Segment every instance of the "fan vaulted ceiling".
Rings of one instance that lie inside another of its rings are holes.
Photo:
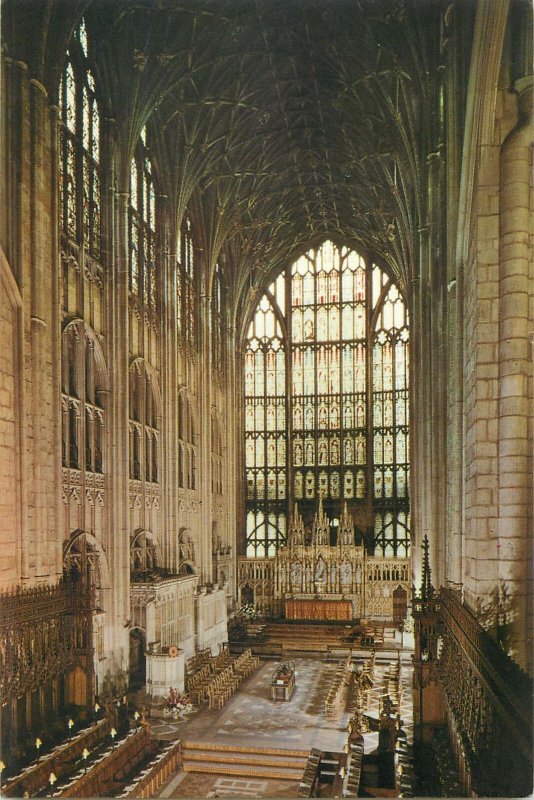
[[[65,38],[45,39],[39,52],[44,60],[56,47],[56,72],[62,68],[65,44],[84,12],[92,57],[108,109],[131,153],[142,126],[147,124],[163,190],[174,202],[179,216],[186,206],[193,209],[204,238],[202,245],[212,265],[222,251],[233,265],[232,288],[236,297],[250,294],[301,250],[327,236],[349,241],[388,263],[404,286],[412,276],[415,231],[425,224],[425,210],[418,204],[424,195],[425,163],[433,148],[439,146],[431,127],[439,107],[437,86],[443,6],[426,0],[127,0],[98,0],[88,3],[42,3],[50,12],[34,19],[35,30],[55,30],[62,24]]]

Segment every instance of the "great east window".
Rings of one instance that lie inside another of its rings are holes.
[[[408,311],[397,285],[383,269],[352,250],[327,242],[303,255],[265,291],[249,325],[245,355],[245,432],[247,556],[272,557],[285,540],[289,510],[296,501],[303,516],[311,519],[321,496],[334,534],[345,502],[350,506],[358,534],[370,552],[386,556],[408,557],[410,544],[408,430],[408,396],[409,340]]]

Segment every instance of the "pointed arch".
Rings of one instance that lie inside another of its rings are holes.
[[[160,436],[161,414],[161,396],[157,374],[150,364],[142,357],[135,357],[130,361],[129,372],[129,429],[130,449],[129,470],[130,478],[136,480],[143,480],[153,483],[159,482],[159,454],[161,449]]]
[[[76,529],[71,532],[69,538],[63,542],[63,571],[71,576],[77,576],[86,579],[95,591],[95,598],[97,609],[105,610],[105,591],[110,589],[110,573],[106,555],[102,546],[95,536],[82,529]]]
[[[130,547],[130,569],[133,576],[143,574],[149,572],[156,572],[162,563],[160,546],[157,538],[152,531],[142,528],[137,528],[131,536]]]
[[[60,143],[59,151],[60,217],[63,235],[77,246],[83,248],[86,254],[97,261],[101,260],[101,195],[102,173],[100,163],[101,133],[99,103],[88,49],[84,21],[82,17],[70,42],[65,64],[59,85]]]

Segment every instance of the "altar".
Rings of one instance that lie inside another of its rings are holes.
[[[330,541],[330,524],[320,499],[311,527],[307,528],[296,506],[289,522],[286,541],[272,558],[238,557],[238,589],[240,600],[254,603],[264,615],[304,621],[353,621],[363,618],[389,620],[400,622],[406,618],[411,580],[411,559],[369,555],[361,543],[356,544],[353,520],[345,504],[337,529],[335,544]]]
[[[351,620],[353,617],[353,605],[351,601],[342,599],[329,599],[323,598],[317,599],[302,598],[304,599],[285,599],[285,618],[293,620],[312,620],[316,621]]]

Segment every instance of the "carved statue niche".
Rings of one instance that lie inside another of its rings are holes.
[[[315,582],[323,582],[326,580],[327,568],[325,560],[320,555],[316,562],[315,573]]]
[[[296,560],[291,563],[290,572],[290,581],[292,590],[300,590],[302,583],[302,565],[300,561]]]
[[[341,586],[345,588],[351,586],[352,582],[352,566],[350,562],[346,559],[344,559],[340,567],[340,582]]]

